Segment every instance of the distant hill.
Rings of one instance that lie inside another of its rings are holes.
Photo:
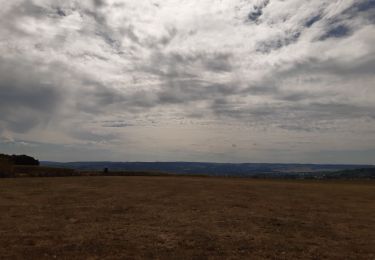
[[[110,171],[132,171],[136,172],[149,171],[161,172],[178,174],[199,175],[203,174],[211,176],[255,177],[270,178],[338,178],[342,175],[350,175],[355,176],[357,169],[366,169],[370,172],[375,169],[373,165],[339,165],[317,164],[283,164],[261,163],[244,163],[240,164],[224,163],[208,163],[186,162],[71,162],[65,163],[43,161],[40,165],[51,167],[56,167],[69,168],[84,171],[101,171],[106,168]],[[369,173],[366,171],[365,175],[358,171],[358,177],[366,175]],[[345,171],[353,170],[349,173]]]

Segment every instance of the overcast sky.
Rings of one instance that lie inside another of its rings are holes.
[[[0,153],[27,153],[43,160],[71,161],[86,160],[141,161],[284,162],[343,163],[375,163],[375,0],[84,0],[0,0]]]

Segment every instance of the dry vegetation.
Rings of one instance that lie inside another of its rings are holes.
[[[242,179],[172,177],[77,177],[73,178],[34,178],[0,179],[0,259],[7,259],[136,259],[143,258],[176,259],[375,259],[375,182],[347,182],[269,181]]]
[[[13,177],[14,173],[14,167],[12,163],[5,159],[1,158],[0,159],[0,178],[7,177]]]
[[[50,177],[75,176],[77,175],[75,171],[71,169],[57,168],[46,167],[38,166],[28,166],[16,165],[18,166],[14,166],[14,173],[15,177]]]

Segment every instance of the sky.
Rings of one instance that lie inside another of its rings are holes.
[[[344,163],[375,164],[375,0],[104,0],[0,0],[0,144],[0,153],[25,153],[43,160],[66,161],[193,161],[226,162]]]

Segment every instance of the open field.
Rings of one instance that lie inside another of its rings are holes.
[[[166,259],[375,259],[375,182],[337,182],[289,181],[185,177],[65,177],[61,178],[34,178],[0,179],[0,259],[137,259],[141,258]]]

